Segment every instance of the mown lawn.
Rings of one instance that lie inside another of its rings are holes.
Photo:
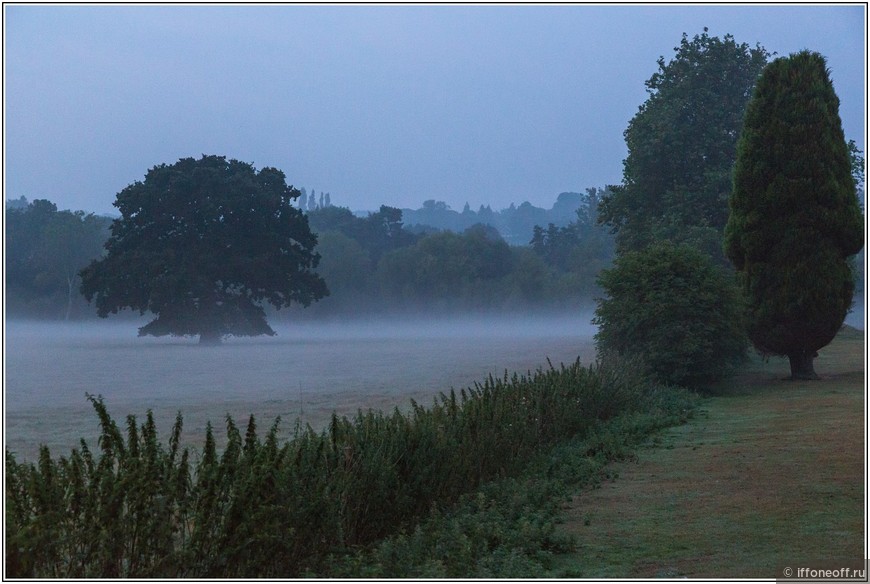
[[[775,578],[778,565],[804,560],[861,559],[864,553],[865,415],[864,332],[846,328],[816,359],[816,370],[822,379],[810,382],[787,382],[787,360],[753,361],[740,374],[715,388],[689,423],[666,431],[640,452],[637,461],[614,464],[610,474],[619,478],[575,496],[566,515],[565,532],[577,536],[577,551],[560,556],[554,572],[565,576],[595,578],[612,577]]]

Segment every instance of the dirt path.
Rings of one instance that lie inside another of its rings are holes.
[[[782,361],[759,364],[721,388],[719,396],[706,400],[692,421],[661,436],[656,447],[640,451],[638,461],[614,465],[610,474],[619,473],[617,479],[573,498],[564,528],[577,536],[580,544],[577,554],[565,560],[565,568],[576,577],[608,577],[775,578],[777,566],[802,560],[859,559],[864,555],[865,443],[864,344],[860,331],[845,332],[820,354],[816,368],[823,380],[815,382],[792,382],[780,380],[789,367]]]

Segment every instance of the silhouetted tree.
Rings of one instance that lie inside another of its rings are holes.
[[[847,258],[863,248],[863,218],[857,201],[849,149],[842,130],[838,101],[823,57],[817,53],[805,51],[775,60],[764,70],[748,108],[739,146],[724,249],[736,268],[749,303],[749,337],[760,352],[789,357],[792,379],[815,379],[813,362],[818,350],[829,343],[840,329],[853,299],[854,281]]]
[[[726,263],[721,247],[722,233],[727,220],[731,178],[743,116],[754,85],[770,54],[759,45],[737,44],[730,34],[721,39],[709,36],[706,29],[690,40],[685,33],[674,58],[666,64],[663,56],[658,59],[659,70],[646,82],[649,97],[630,122],[624,134],[628,151],[622,184],[614,187],[603,199],[600,207],[601,221],[611,227],[616,237],[618,251],[639,250],[654,241],[664,239],[688,243],[705,251],[721,263]]]
[[[510,274],[513,267],[513,255],[510,248],[493,229],[481,225],[472,227],[464,233],[443,232],[425,236],[412,246],[406,246],[385,254],[378,266],[379,277],[388,302],[411,305],[424,305],[428,308],[480,308],[499,303],[504,295],[503,279]]]
[[[265,320],[264,302],[280,308],[295,302],[307,305],[328,294],[324,281],[313,272],[320,257],[313,251],[317,241],[301,211],[290,205],[301,193],[286,184],[283,172],[274,168],[255,169],[249,164],[221,156],[204,156],[200,159],[185,158],[172,165],[159,165],[149,170],[142,182],[133,183],[118,194],[115,204],[122,216],[113,222],[104,258],[82,270],[82,292],[89,301],[95,299],[98,314],[103,317],[125,308],[151,312],[158,316],[139,330],[139,335],[200,335],[200,343],[218,343],[225,335],[275,335]]]
[[[597,221],[597,209],[601,198],[606,191],[589,187],[579,201],[573,204],[575,220],[563,227],[559,227],[553,223],[549,223],[546,229],[539,225],[535,225],[530,243],[533,250],[550,265],[562,271],[581,271],[594,280],[597,274],[597,270],[609,264],[614,254],[613,237],[604,226],[599,225]],[[596,270],[590,272],[587,267]]]

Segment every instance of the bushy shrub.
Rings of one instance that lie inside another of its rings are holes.
[[[607,297],[599,300],[594,321],[599,327],[596,342],[600,358],[605,361],[613,354],[638,357],[644,360],[649,371],[660,382],[697,388],[724,376],[746,356],[747,341],[744,332],[742,303],[736,285],[704,254],[686,245],[677,245],[666,241],[654,244],[641,251],[629,252],[618,257],[613,267],[602,272],[598,281]]]
[[[488,482],[476,492],[463,495],[457,505],[444,511],[438,505],[412,530],[396,534],[352,554],[332,558],[321,577],[342,578],[564,578],[554,559],[555,555],[576,551],[577,543],[574,537],[558,529],[564,504],[582,486],[599,486],[602,481],[618,476],[608,471],[608,462],[632,458],[636,446],[657,430],[685,422],[697,402],[697,395],[680,388],[647,385],[643,391],[642,410],[621,413],[605,422],[595,422],[591,430],[535,456],[519,476]]]

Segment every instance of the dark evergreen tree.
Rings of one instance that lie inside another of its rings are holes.
[[[225,335],[275,335],[267,323],[262,305],[267,302],[278,309],[295,302],[306,305],[328,294],[324,281],[314,273],[320,256],[313,251],[318,239],[310,232],[306,216],[291,204],[301,193],[286,184],[283,172],[274,168],[255,169],[249,164],[219,156],[204,156],[200,159],[185,158],[172,165],[159,165],[148,171],[143,182],[137,182],[120,191],[114,204],[122,216],[113,222],[104,258],[93,262],[81,272],[81,291],[89,301],[95,298],[98,315],[103,317],[127,307],[158,316],[139,330],[139,335],[200,335],[200,343],[218,343]]]
[[[856,197],[849,150],[840,122],[839,105],[823,56],[806,51],[773,61],[762,73],[747,111],[738,151],[729,219],[725,233],[725,251],[737,270],[748,300],[748,335],[757,349],[763,353],[789,357],[792,379],[815,379],[813,358],[835,337],[852,303],[854,283],[848,259],[864,246],[863,218]]]
[[[737,141],[745,109],[757,78],[770,56],[762,47],[736,43],[730,34],[721,39],[709,36],[706,27],[703,33],[690,39],[684,34],[673,60],[666,64],[663,56],[658,59],[659,70],[645,83],[650,97],[641,106],[624,133],[628,151],[622,184],[614,187],[603,198],[600,208],[600,220],[611,227],[617,238],[617,251],[639,250],[654,241],[664,239],[694,245],[725,265],[721,242],[728,212],[727,199],[729,194]]]

